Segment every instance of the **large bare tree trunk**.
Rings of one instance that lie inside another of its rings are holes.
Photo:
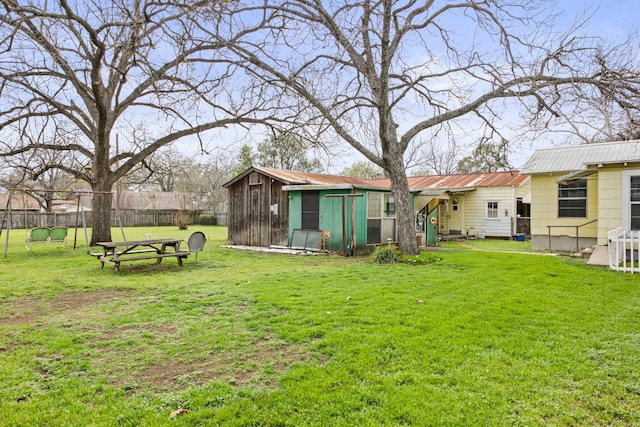
[[[410,191],[405,168],[402,152],[397,153],[400,150],[399,145],[395,140],[396,136],[393,127],[389,127],[383,146],[385,150],[383,157],[385,171],[388,173],[391,183],[391,190],[394,196],[397,233],[397,239],[401,250],[406,254],[414,255],[419,253],[415,233],[415,223]]]
[[[391,189],[394,195],[395,203],[398,241],[404,254],[418,254],[419,250],[416,238],[414,222],[414,216],[408,182],[403,169],[399,171],[389,171],[391,182]]]
[[[108,188],[105,192],[105,189],[100,189],[96,188],[92,201],[92,233],[90,245],[93,246],[98,242],[105,241],[111,241],[111,228],[110,224],[112,201],[112,195],[108,192],[112,189]]]

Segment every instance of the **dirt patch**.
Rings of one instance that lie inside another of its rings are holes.
[[[82,344],[96,351],[95,357],[91,356],[91,362],[112,385],[130,394],[142,389],[182,389],[206,384],[213,381],[238,386],[254,384],[269,388],[277,388],[277,377],[294,363],[308,361],[313,357],[307,344],[289,343],[266,334],[261,336],[243,326],[242,321],[252,306],[245,300],[230,308],[239,314],[228,330],[224,329],[219,333],[232,334],[240,345],[221,350],[196,348],[192,353],[180,348],[182,326],[164,322],[136,322],[106,327],[99,317],[95,317],[90,313],[98,305],[110,306],[122,301],[130,302],[138,293],[132,290],[116,289],[107,289],[90,292],[67,292],[50,299],[31,297],[0,303],[0,326],[47,325],[80,316],[91,315],[91,327],[83,329]],[[205,310],[207,316],[216,316],[220,308],[212,307]],[[45,365],[61,363],[59,359],[43,360]],[[169,358],[163,348],[177,355]],[[0,352],[8,349],[0,347]]]
[[[134,291],[119,289],[108,289],[89,292],[69,292],[61,294],[52,299],[35,298],[29,297],[1,304],[2,309],[1,311],[9,315],[5,317],[0,317],[0,325],[11,325],[20,326],[34,324],[41,318],[52,316],[58,313],[78,310],[93,306],[128,298]]]
[[[266,371],[276,375],[284,371],[293,363],[309,360],[311,355],[300,346],[269,340],[262,340],[252,346],[243,346],[241,354],[233,352],[225,352],[221,354],[212,354],[203,359],[184,362],[157,362],[144,369],[136,375],[129,376],[125,382],[131,382],[141,385],[149,385],[159,388],[170,388],[175,389],[184,386],[198,386],[214,381],[219,381],[238,386],[264,379]]]

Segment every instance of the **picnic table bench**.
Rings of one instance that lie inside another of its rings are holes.
[[[107,262],[114,265],[116,273],[120,271],[120,263],[127,261],[150,260],[156,260],[156,264],[160,264],[163,258],[171,257],[175,257],[182,268],[182,260],[188,257],[190,251],[180,251],[180,245],[183,239],[167,238],[161,238],[159,239],[152,239],[122,242],[99,242],[95,245],[102,247],[103,251],[98,257],[101,263],[101,269]],[[173,248],[168,252],[167,248]]]

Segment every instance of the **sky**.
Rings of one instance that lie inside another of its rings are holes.
[[[568,25],[572,23],[575,16],[587,10],[593,14],[587,28],[590,34],[599,36],[606,39],[622,41],[632,32],[640,28],[638,17],[640,13],[640,0],[558,0],[557,10],[563,12],[564,16],[563,22]],[[519,169],[533,153],[537,149],[554,147],[555,140],[541,141],[533,147],[521,147],[517,152],[513,153],[510,159],[514,167]]]
[[[564,23],[568,27],[573,24],[576,16],[586,11],[591,17],[585,33],[614,41],[622,41],[633,31],[639,29],[638,20],[640,13],[640,0],[557,0],[556,10],[563,14],[558,23],[561,27]],[[243,144],[250,143],[254,146],[268,137],[259,132],[243,130],[230,130],[222,134],[214,136],[211,141],[213,146],[229,147],[231,153]],[[558,136],[559,141],[554,141],[552,135],[533,144],[515,147],[509,159],[513,167],[519,169],[533,153],[535,149],[552,147],[561,143],[560,138],[564,141],[565,135]],[[359,153],[347,146],[344,151],[351,153],[350,155],[341,155],[339,160],[334,159],[332,166],[328,172],[333,173],[340,173],[343,168],[364,159]]]

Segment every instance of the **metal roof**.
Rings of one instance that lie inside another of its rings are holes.
[[[640,141],[627,141],[604,143],[585,144],[581,145],[549,149],[536,150],[523,167],[521,171],[526,174],[553,173],[577,171],[585,169],[588,165],[634,162],[640,162]]]
[[[252,167],[222,186],[228,187],[250,173],[256,171],[282,182],[287,186],[296,186],[295,189],[320,189],[369,188],[389,189],[391,185],[390,179],[365,180],[342,176],[291,171],[257,167]],[[470,174],[421,176],[417,177],[408,177],[409,186],[412,191],[418,191],[428,189],[439,189],[443,191],[453,189],[459,191],[481,187],[520,185],[528,179],[528,175],[523,175],[516,171],[506,172],[478,173]],[[285,191],[294,189],[285,187]]]
[[[428,176],[408,177],[409,186],[412,190],[429,189],[458,189],[484,187],[504,186],[519,185],[526,181],[529,176],[520,174],[517,170],[508,172],[495,172],[464,174],[450,175],[436,175]],[[389,187],[391,182],[388,178],[383,180],[375,180],[367,181],[371,184]]]
[[[258,172],[282,182],[286,185],[336,185],[341,184],[370,185],[366,181],[349,177],[326,174],[322,174],[284,170],[260,167],[251,167],[222,186],[228,187],[254,171]]]
[[[306,184],[323,185],[346,184],[360,184],[367,185],[367,181],[346,176],[341,176],[326,174],[321,174],[273,169],[269,168],[261,168],[255,167],[254,169],[268,175],[279,179],[288,184]]]

